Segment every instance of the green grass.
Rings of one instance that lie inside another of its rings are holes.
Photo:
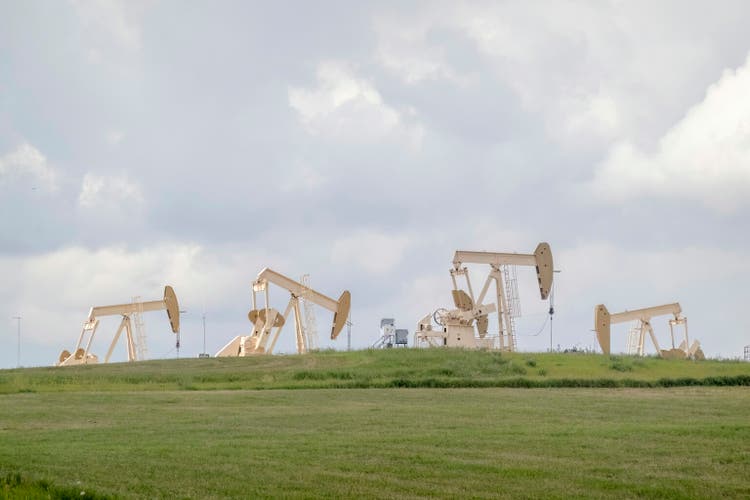
[[[324,352],[300,356],[266,356],[246,358],[225,358],[162,360],[131,364],[125,363],[58,368],[41,368],[14,370],[0,370],[0,394],[26,392],[168,390],[221,390],[266,389],[426,387],[442,388],[479,387],[660,387],[702,385],[750,385],[750,364],[734,361],[705,361],[665,360],[656,358],[614,357],[592,354],[505,353],[476,351],[429,349],[393,349],[380,351]]]
[[[750,468],[750,390],[743,388],[694,388],[662,389],[417,389],[119,392],[17,394],[3,396],[3,412],[0,419],[0,473],[16,473],[55,485],[127,498],[377,497],[384,498],[466,497],[551,498],[587,497],[734,498],[750,496],[747,473]]]
[[[110,497],[81,489],[80,485],[76,487],[60,487],[53,484],[48,481],[40,480],[31,480],[17,473],[9,473],[0,478],[0,498],[46,499],[54,498],[57,499],[76,499],[85,500],[106,499]]]
[[[0,370],[0,498],[311,498],[426,498],[430,497],[583,498],[733,498],[750,496],[746,475],[750,469],[750,363],[709,361],[699,362],[574,354],[509,354],[456,350],[395,350],[322,353],[300,356],[173,360],[77,367]]]

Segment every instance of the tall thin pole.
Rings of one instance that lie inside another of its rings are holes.
[[[550,343],[549,352],[552,352],[553,350],[553,329],[552,325],[553,321],[552,322],[553,318],[552,314],[550,314]],[[551,310],[553,309],[551,308],[550,308]]]
[[[17,320],[17,368],[21,366],[20,360],[21,358],[21,322],[22,318],[20,314],[12,319]]]
[[[552,327],[554,311],[554,298],[556,286],[556,280],[554,280],[554,274],[553,276],[553,281],[551,286],[550,295],[550,305],[549,309],[550,323],[550,348],[549,352],[553,352],[553,327]],[[553,273],[559,273],[561,270],[553,270]]]
[[[175,344],[176,354],[176,358],[179,359],[180,347],[180,334],[179,329],[177,333],[176,331],[176,340]],[[188,311],[186,310],[179,310],[180,315],[188,313]]]

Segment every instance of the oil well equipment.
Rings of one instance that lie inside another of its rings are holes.
[[[131,303],[92,307],[84,324],[73,353],[63,349],[55,366],[65,366],[98,363],[98,356],[90,352],[91,346],[99,325],[100,318],[108,316],[121,316],[121,321],[107,352],[103,362],[108,363],[122,332],[125,332],[126,349],[128,361],[138,361],[146,358],[146,342],[142,314],[149,311],[165,310],[173,333],[179,336],[180,318],[180,311],[176,295],[173,288],[167,284],[164,289],[163,299],[142,302],[137,296]]]
[[[454,304],[454,309],[439,309],[424,316],[418,323],[414,338],[414,345],[418,347],[436,346],[498,349],[504,351],[515,351],[517,347],[515,327],[515,319],[520,316],[520,300],[518,291],[516,266],[535,267],[541,300],[546,300],[550,294],[553,278],[553,262],[551,249],[548,243],[544,242],[538,244],[533,254],[500,253],[459,250],[455,252],[450,272],[453,288],[451,292]],[[475,297],[468,269],[464,264],[484,264],[489,266],[489,271],[479,294]],[[498,332],[489,336],[489,314],[497,313]],[[487,298],[493,281],[495,285],[493,298]],[[459,287],[461,277],[465,281],[466,289]]]
[[[635,322],[628,335],[628,354],[644,356],[646,352],[644,346],[647,333],[658,357],[666,358],[689,359],[705,359],[704,354],[700,346],[700,342],[696,340],[689,344],[687,324],[687,318],[682,315],[682,310],[679,302],[614,313],[610,313],[605,305],[600,304],[595,307],[595,313],[594,317],[596,336],[603,353],[609,356],[611,349],[611,325],[628,322]],[[660,316],[671,316],[668,322],[671,336],[671,349],[662,349],[654,332],[651,319]],[[676,330],[678,337],[681,341],[677,345],[675,338]]]
[[[216,357],[241,357],[255,355],[272,354],[281,331],[293,310],[295,328],[297,353],[302,354],[308,352],[312,343],[305,329],[305,318],[299,302],[307,302],[317,305],[334,313],[330,338],[335,340],[347,322],[351,304],[350,291],[344,290],[337,301],[311,288],[307,285],[296,281],[268,268],[264,268],[257,276],[252,285],[252,308],[248,314],[252,327],[251,335],[241,335],[234,338],[216,353]],[[269,288],[272,284],[289,292],[290,298],[283,313],[270,306]],[[257,294],[262,294],[265,299],[261,308],[258,303]]]

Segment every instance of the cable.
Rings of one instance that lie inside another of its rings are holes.
[[[525,336],[529,337],[534,336],[539,336],[545,329],[550,319],[550,318],[549,314],[545,319],[543,323],[536,333],[532,334],[515,334],[518,336]]]
[[[548,322],[550,322],[550,329],[551,325],[552,318],[555,312],[554,307],[554,301],[555,285],[554,281],[553,281],[548,299],[549,303],[549,309],[545,320],[541,326],[536,333],[523,335],[524,334],[517,334],[517,336],[528,336],[526,337],[535,336],[539,336],[543,332],[546,327]]]

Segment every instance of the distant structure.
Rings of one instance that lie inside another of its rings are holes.
[[[128,361],[139,361],[144,360],[146,355],[145,336],[145,331],[141,315],[145,312],[165,310],[173,333],[179,336],[179,317],[180,313],[177,298],[173,288],[167,284],[164,289],[163,299],[144,302],[138,297],[134,297],[132,303],[92,307],[84,325],[73,353],[63,349],[55,366],[66,366],[98,363],[98,356],[89,352],[99,324],[99,318],[107,316],[121,316],[121,322],[107,352],[104,362],[108,362],[117,343],[122,333],[125,333]],[[133,321],[135,325],[135,337],[133,333]]]
[[[614,324],[635,321],[636,325],[630,329],[628,336],[627,349],[628,354],[645,356],[644,342],[648,333],[658,356],[665,358],[682,358],[703,360],[705,357],[699,342],[695,339],[690,345],[687,328],[687,318],[681,315],[682,311],[679,302],[657,306],[615,313],[610,313],[605,305],[601,304],[595,307],[594,322],[597,339],[604,355],[610,355],[610,326]],[[654,332],[651,322],[652,317],[662,316],[671,315],[669,322],[671,345],[671,349],[661,349]],[[678,346],[675,342],[675,327],[682,327],[682,339]]]
[[[310,339],[314,336],[312,345],[317,346],[317,337],[315,322],[311,315],[304,316],[302,308],[314,304],[324,308],[334,313],[330,338],[335,340],[345,325],[350,312],[351,296],[349,291],[344,290],[337,301],[309,287],[309,277],[305,278],[303,284],[268,268],[264,268],[257,276],[252,285],[252,308],[247,317],[253,325],[251,334],[237,336],[216,353],[215,357],[243,357],[253,355],[268,355],[272,353],[281,331],[291,313],[293,312],[297,351],[301,355],[311,350]],[[290,299],[283,314],[270,306],[269,287],[272,284],[290,293]],[[257,294],[262,294],[264,304],[258,304]]]
[[[750,362],[750,345],[746,345],[744,348],[744,360]]]
[[[551,249],[548,243],[540,242],[532,254],[502,253],[459,250],[455,252],[450,273],[453,286],[451,292],[455,308],[450,310],[441,308],[427,314],[418,323],[414,336],[414,347],[447,347],[496,349],[511,352],[517,350],[515,321],[521,314],[518,290],[516,266],[535,267],[541,300],[546,300],[550,294],[553,278],[553,262]],[[465,264],[484,264],[490,268],[482,287],[476,296]],[[489,334],[489,314],[497,313],[497,334]],[[465,290],[459,286],[460,281],[465,283]],[[490,288],[494,281],[494,293]]]
[[[381,334],[380,338],[371,347],[376,349],[397,347],[399,346],[406,347],[408,344],[408,329],[395,329],[395,319],[391,318],[382,318],[380,329]]]

